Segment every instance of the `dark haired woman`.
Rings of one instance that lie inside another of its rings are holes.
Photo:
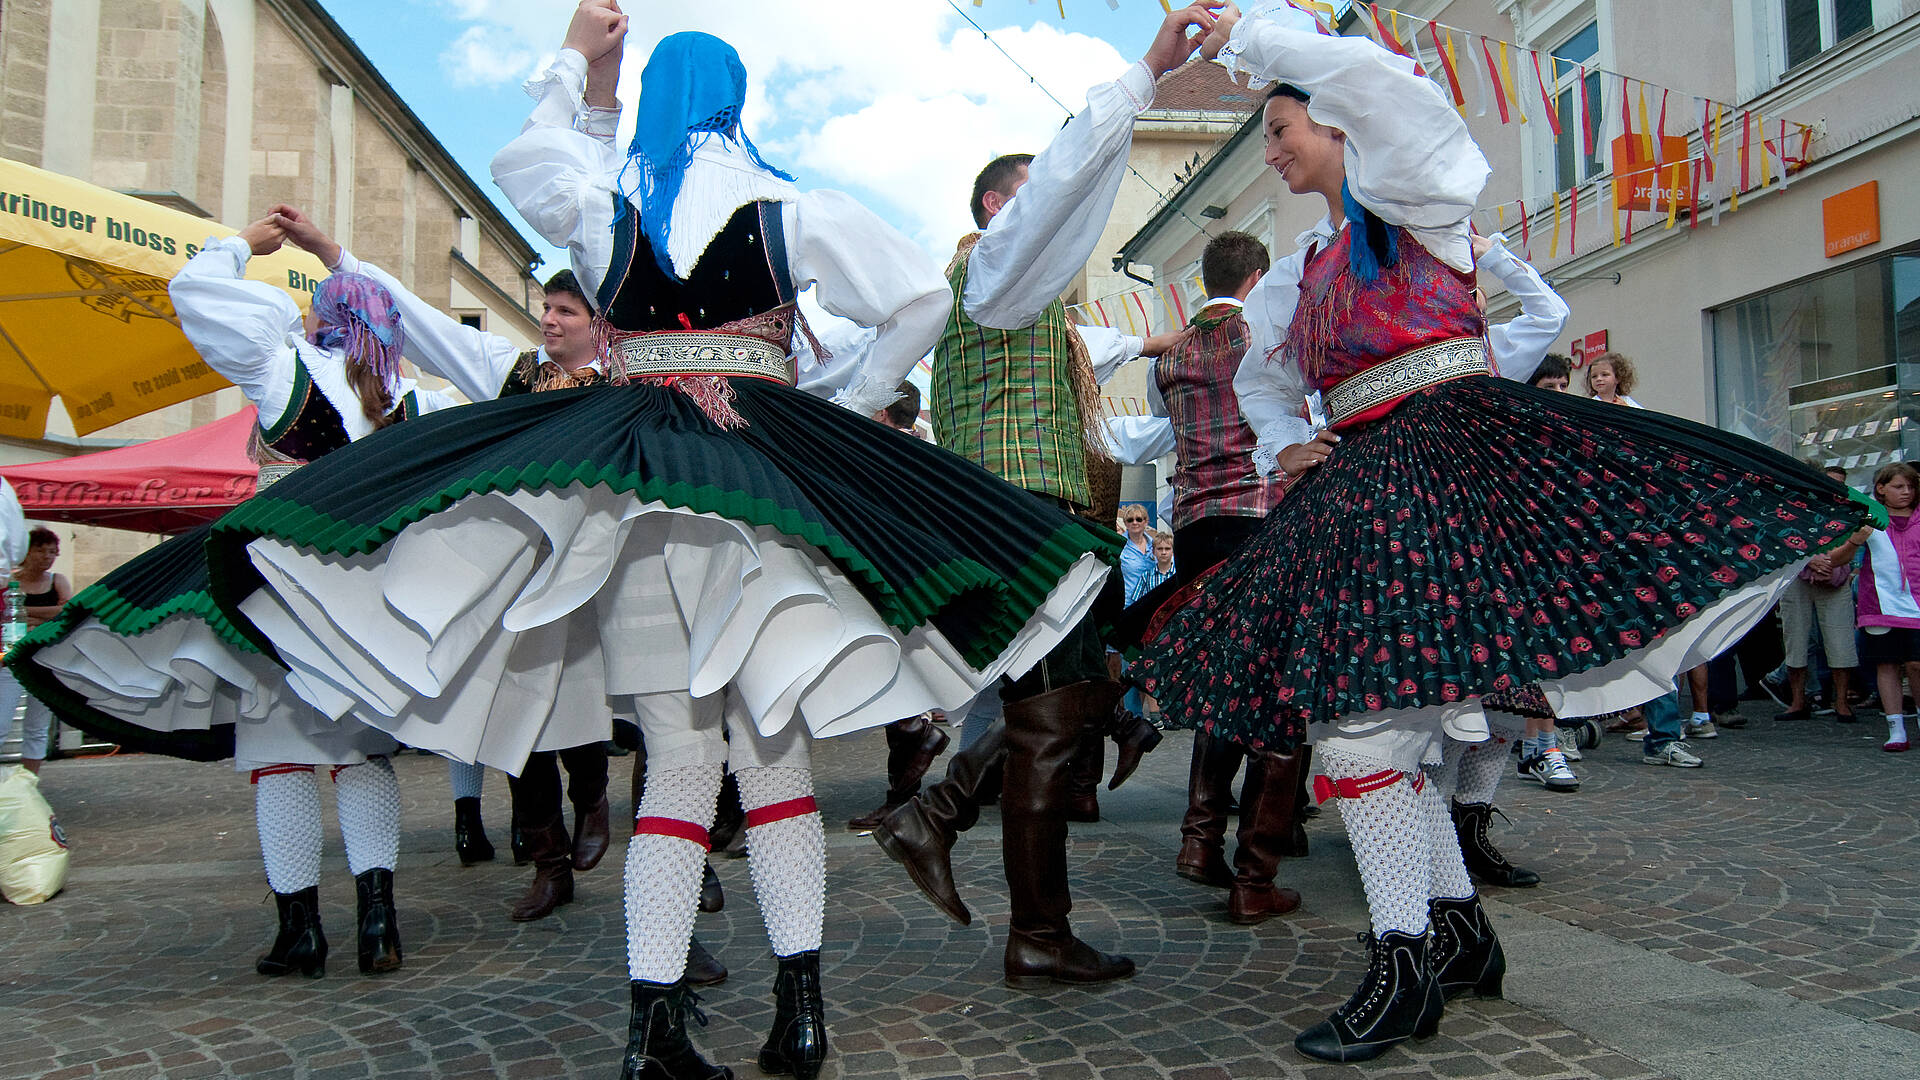
[[[1608,408],[1493,376],[1488,363],[1467,222],[1489,170],[1450,101],[1408,61],[1360,38],[1322,36],[1286,6],[1244,19],[1227,3],[1202,49],[1234,70],[1286,85],[1266,102],[1267,159],[1294,192],[1324,197],[1334,233],[1307,253],[1293,289],[1277,273],[1261,306],[1275,353],[1242,365],[1236,384],[1265,383],[1262,440],[1295,482],[1260,531],[1172,614],[1138,668],[1169,720],[1279,750],[1311,737],[1323,772],[1315,792],[1338,797],[1372,911],[1368,971],[1353,998],[1295,1041],[1303,1055],[1326,1060],[1368,1060],[1408,1037],[1434,1034],[1449,993],[1498,994],[1505,961],[1467,876],[1449,815],[1422,770],[1438,762],[1442,732],[1473,741],[1487,737],[1482,696],[1538,689],[1552,706],[1578,716],[1605,712],[1670,691],[1672,676],[1711,655],[1759,616],[1812,548],[1836,542],[1868,515],[1839,485],[1771,450],[1703,426],[1652,413]],[[1318,432],[1303,419],[1310,390],[1330,426]]]

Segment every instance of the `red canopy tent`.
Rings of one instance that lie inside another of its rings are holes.
[[[159,533],[180,533],[217,518],[254,493],[258,469],[246,450],[258,411],[250,404],[239,413],[182,433],[144,443],[82,456],[3,467],[0,473],[14,486],[27,518]]]

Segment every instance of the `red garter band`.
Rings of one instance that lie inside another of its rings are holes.
[[[682,839],[698,845],[704,850],[712,850],[708,829],[692,822],[664,817],[640,817],[636,820],[634,835],[658,835]]]
[[[805,796],[748,810],[745,815],[746,827],[751,828],[767,825],[783,820],[817,812],[817,806],[813,796]]]
[[[261,778],[271,776],[303,772],[312,773],[315,766],[297,764],[284,763],[253,770],[250,775],[250,783],[257,785]]]

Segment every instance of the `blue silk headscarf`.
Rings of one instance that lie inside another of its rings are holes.
[[[669,35],[656,46],[643,72],[635,132],[629,150],[629,166],[639,167],[639,187],[632,194],[640,207],[640,225],[663,272],[678,279],[667,250],[672,211],[692,154],[713,133],[744,147],[756,165],[788,182],[794,177],[766,163],[740,125],[747,75],[735,49],[720,39],[697,31]],[[615,219],[626,214],[625,198]]]

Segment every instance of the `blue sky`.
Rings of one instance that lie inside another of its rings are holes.
[[[659,37],[684,29],[704,29],[729,40],[743,56],[751,79],[746,128],[771,162],[796,174],[802,185],[851,191],[942,260],[969,224],[964,207],[973,172],[994,154],[1039,149],[1065,115],[942,0],[887,0],[857,4],[826,0],[739,0],[704,8],[634,1],[621,98],[631,106],[645,57]],[[487,166],[492,154],[518,131],[530,106],[519,85],[557,50],[574,3],[569,0],[322,0],[323,4],[460,163],[492,194]],[[1008,0],[959,4],[1063,101],[1078,109],[1088,86],[1114,77],[1143,52],[1163,14],[1156,0],[1120,0],[1117,11],[1102,0],[1067,0],[1065,21],[1055,4]],[[502,208],[557,268],[565,255],[540,241],[504,204]]]

